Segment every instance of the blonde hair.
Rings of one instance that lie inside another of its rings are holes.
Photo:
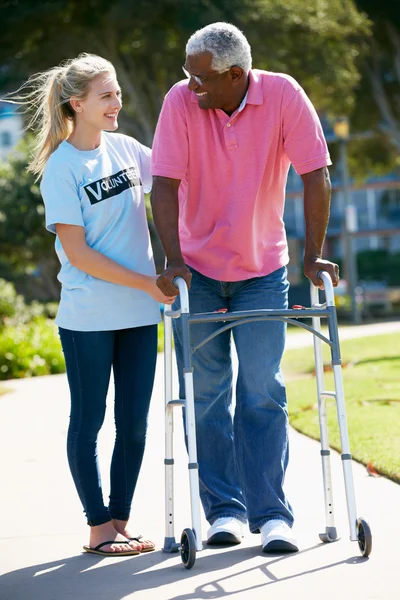
[[[26,128],[38,130],[32,157],[28,167],[29,171],[40,177],[50,156],[71,133],[74,126],[75,112],[69,103],[71,96],[82,100],[87,96],[91,83],[98,75],[108,73],[115,77],[115,69],[109,61],[93,54],[83,53],[76,58],[68,60],[58,66],[32,76],[14,93],[6,95],[4,100],[25,106],[27,112],[34,109]],[[32,89],[26,93],[25,89]]]

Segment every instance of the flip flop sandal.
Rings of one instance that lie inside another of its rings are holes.
[[[128,541],[135,541],[142,545],[141,553],[150,552],[155,550],[155,544],[153,543],[148,541],[146,546],[145,544],[147,543],[143,540],[143,535],[139,535],[136,537],[127,538],[130,540]]]
[[[83,546],[83,548],[86,552],[110,557],[121,556],[129,556],[138,555],[141,553],[139,550],[133,549],[126,551],[119,552],[103,551],[100,549],[104,546],[113,544],[118,545],[127,544],[127,541],[105,541],[93,548],[89,546]]]

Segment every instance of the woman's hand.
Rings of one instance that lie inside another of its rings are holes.
[[[170,305],[174,302],[176,297],[178,294],[178,290],[174,296],[167,296],[161,291],[157,285],[158,276],[147,276],[148,284],[144,290],[144,291],[154,298],[157,302],[166,304]]]

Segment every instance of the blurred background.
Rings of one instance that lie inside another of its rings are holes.
[[[0,96],[17,89],[31,74],[53,66],[84,51],[98,54],[110,60],[116,68],[124,99],[124,107],[120,117],[120,131],[134,136],[141,142],[150,146],[164,95],[175,82],[181,79],[187,38],[197,29],[214,21],[229,21],[241,28],[251,43],[254,67],[291,74],[304,87],[319,112],[333,161],[330,170],[333,188],[331,215],[324,255],[340,264],[342,279],[336,295],[341,318],[354,323],[380,318],[394,318],[400,311],[400,0],[195,0],[61,0],[47,1],[0,0]],[[54,237],[44,229],[44,211],[38,185],[26,171],[30,133],[24,130],[24,117],[13,105],[0,102],[0,350],[0,378],[12,377],[10,357],[21,351],[21,340],[43,336],[57,306],[59,287],[57,280],[58,264],[54,251]],[[304,227],[301,180],[292,169],[288,177],[285,221],[290,250],[289,278],[291,282],[291,303],[308,305],[308,284],[303,275]],[[163,256],[149,212],[149,222],[158,270],[162,270]],[[45,366],[53,373],[63,366],[57,350]],[[40,332],[27,333],[32,322],[43,324]],[[37,374],[41,367],[36,365],[30,374]]]

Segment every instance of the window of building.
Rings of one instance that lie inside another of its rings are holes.
[[[6,148],[6,147],[10,147],[12,144],[11,132],[5,131],[0,133],[0,146]]]

